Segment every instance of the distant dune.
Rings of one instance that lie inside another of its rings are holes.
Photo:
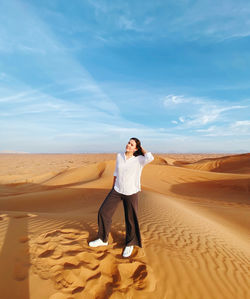
[[[116,154],[35,154],[29,155],[1,154],[0,161],[0,298],[39,299],[107,299],[131,298],[150,299],[156,297],[162,299],[222,299],[249,299],[249,267],[250,249],[249,240],[250,218],[250,154],[230,155],[204,154],[156,154],[153,162],[145,166],[142,176],[142,191],[139,195],[139,222],[141,231],[143,248],[136,247],[130,259],[121,258],[125,242],[125,228],[122,202],[114,214],[108,247],[90,248],[87,243],[97,237],[97,212],[112,185]]]
[[[13,151],[11,150],[2,150],[1,152],[0,150],[0,154],[28,154],[28,152]]]
[[[250,172],[250,153],[245,153],[247,154],[233,155],[216,158],[209,158],[203,159],[193,163],[187,164],[183,164],[184,167],[200,170],[217,172],[240,173],[245,173],[249,174]]]

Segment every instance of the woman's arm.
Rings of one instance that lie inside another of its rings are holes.
[[[142,154],[143,152],[144,156],[139,156],[139,160],[142,166],[143,164],[143,166],[153,161],[154,159],[154,158],[151,152],[146,151],[145,149],[141,147],[142,151]]]

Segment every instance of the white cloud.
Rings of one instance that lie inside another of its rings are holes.
[[[0,97],[0,103],[14,103],[19,104],[17,103],[28,102],[32,100],[30,99],[38,99],[39,97],[39,90],[41,89],[33,89],[29,87],[25,86],[23,86],[22,90],[20,90],[16,91],[10,88],[5,87],[0,89],[2,97]]]
[[[239,134],[246,135],[250,135],[250,121],[248,120],[244,120],[242,121],[237,121],[233,123],[231,127],[233,132],[237,135]]]
[[[249,127],[250,121],[246,120],[240,120],[241,114],[238,110],[242,110],[243,113],[249,108],[248,101],[244,100],[235,104],[231,102],[220,102],[210,99],[181,96],[168,95],[165,99],[164,106],[167,108],[172,107],[166,110],[168,117],[175,115],[175,116],[186,113],[178,117],[178,121],[172,119],[171,123],[177,125],[173,128],[182,135],[186,135],[190,134],[190,131],[198,134],[198,136],[212,137],[223,136],[248,136],[250,129]],[[238,119],[239,119],[232,124],[232,119]]]
[[[97,23],[101,24],[105,39],[118,30],[132,30],[137,31],[136,39],[140,38],[153,39],[172,37],[190,40],[195,40],[203,38],[207,38],[220,41],[231,38],[243,38],[249,36],[249,19],[250,5],[248,1],[221,0],[219,6],[211,5],[211,1],[207,0],[193,1],[195,2],[185,1],[159,1],[155,2],[131,1],[116,1],[111,4],[107,1],[89,1],[95,11]],[[128,41],[128,36],[120,35],[118,39],[113,40],[113,42],[124,42]],[[110,16],[107,19],[106,15]]]
[[[192,5],[184,5],[183,13],[179,17],[174,17],[171,21],[171,29],[175,34],[181,33],[187,38],[196,39],[204,37],[220,40],[236,37],[244,37],[249,36],[249,17],[250,7],[249,2],[245,1],[221,0],[219,6],[211,5],[211,1],[207,0],[193,2]]]
[[[163,99],[163,103],[165,107],[171,106],[172,105],[186,103],[190,102],[190,99],[188,98],[186,98],[182,95],[173,95],[172,94],[165,96]]]
[[[216,122],[214,121],[219,121],[221,117],[223,112],[236,109],[243,109],[247,107],[248,106],[242,106],[238,105],[226,107],[217,107],[208,103],[204,103],[203,105],[195,116],[193,116],[191,120],[188,121],[188,125],[191,126],[207,125],[209,123]]]
[[[119,19],[119,24],[122,29],[129,30],[134,30],[136,29],[134,23],[134,21],[124,16],[121,16]]]
[[[57,82],[65,81],[64,89],[71,89],[79,87],[79,82],[84,90],[89,92],[92,98],[93,96],[107,102],[107,106],[110,106],[111,101],[98,85],[97,83],[87,70],[73,57],[68,52],[64,47],[57,39],[46,23],[39,18],[28,4],[25,5],[18,1],[12,1],[7,7],[9,13],[8,17],[14,20],[11,23],[7,21],[7,24],[12,24],[7,27],[2,22],[2,31],[0,35],[0,41],[5,36],[8,42],[10,41],[13,48],[12,51],[25,51],[32,52],[34,56],[37,60],[40,60],[43,67],[43,71],[47,73],[50,78]],[[15,12],[16,8],[19,11],[18,16],[12,16]],[[41,51],[45,55],[41,55]],[[22,95],[16,95],[19,97]]]
[[[203,133],[205,133],[201,135],[209,137],[232,136],[238,136],[236,137],[243,136],[249,136],[250,134],[250,121],[246,120],[247,121],[237,121],[233,123],[223,124],[215,126],[212,126],[208,128],[204,129],[197,129],[196,132]]]
[[[164,106],[168,108],[170,107],[177,108],[178,105],[186,104],[197,105],[203,104],[207,101],[205,99],[196,97],[190,97],[182,95],[178,95],[170,94],[160,99]]]
[[[27,51],[32,53],[34,59],[41,62],[42,70],[52,82],[50,85],[35,89],[28,86],[22,82],[15,82],[18,80],[11,78],[1,89],[0,103],[27,103],[26,107],[12,107],[10,113],[25,113],[25,109],[29,113],[37,113],[51,110],[66,111],[68,112],[76,110],[79,112],[88,111],[99,117],[101,116],[101,111],[110,114],[119,115],[119,109],[116,103],[110,99],[104,91],[100,87],[96,81],[90,74],[64,47],[56,38],[46,23],[41,20],[30,6],[19,1],[5,2],[5,8],[8,12],[8,16],[13,22],[7,22],[8,26],[3,26],[0,35],[0,41],[3,41],[3,37],[7,37],[7,41],[10,42],[13,48],[11,51]],[[69,105],[74,106],[74,102],[67,102],[67,100],[62,100],[61,95],[65,93],[71,94],[78,91],[77,100],[82,99],[80,103],[76,105],[78,109],[71,109]],[[49,89],[50,88],[62,90],[60,97],[55,97],[51,95]],[[13,17],[17,8],[19,12],[18,15]],[[2,112],[9,113],[1,108]],[[56,106],[52,107],[52,101]],[[15,89],[11,91],[14,85]],[[45,57],[41,53],[46,54]]]
[[[250,127],[250,120],[246,120],[242,121],[237,121],[231,126],[236,127]]]
[[[218,128],[216,126],[212,126],[206,129],[198,129],[195,131],[200,132],[213,132]]]
[[[180,116],[182,117],[179,117],[179,121],[182,123],[186,122],[185,121],[184,117]]]
[[[183,97],[177,98],[177,100],[173,100],[172,96],[167,99],[167,105],[172,104],[172,108],[176,108],[176,113],[185,112],[187,114],[185,118],[183,116],[179,117],[179,121],[185,124],[186,127],[192,127],[203,126],[213,122],[220,121],[225,117],[223,113],[232,110],[240,109],[244,109],[249,106],[243,105],[234,105],[223,107],[218,102],[217,104],[213,101],[207,99]],[[183,104],[181,108],[175,104]]]
[[[52,116],[47,113],[53,113],[53,118],[58,117],[75,118],[96,120],[96,122],[103,120],[112,120],[112,117],[119,119],[119,110],[116,105],[111,102],[104,99],[98,100],[93,100],[89,102],[77,103],[67,101],[38,90],[34,90],[30,89],[29,91],[19,92],[18,94],[3,98],[1,102],[0,98],[0,116],[12,116],[36,114],[40,114],[38,117],[49,120]],[[9,104],[6,106],[5,104]]]

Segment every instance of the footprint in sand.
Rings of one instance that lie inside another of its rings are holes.
[[[20,244],[21,243],[25,243],[28,242],[30,238],[27,236],[21,236],[19,239]]]
[[[120,293],[120,295],[128,295],[137,290],[142,290],[149,293],[155,291],[156,283],[152,270],[140,256],[135,253],[131,258],[125,259],[121,257],[121,249],[115,247],[109,244],[105,249],[91,248],[87,245],[88,232],[75,229],[58,229],[39,236],[29,241],[30,247],[30,255],[33,272],[37,274],[43,279],[50,279],[54,282],[54,286],[59,292],[50,297],[50,299],[69,298],[75,294],[82,294],[87,298],[102,298],[109,297],[114,293]]]

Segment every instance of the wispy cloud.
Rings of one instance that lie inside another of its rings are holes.
[[[191,101],[191,99],[190,98],[186,98],[182,95],[168,95],[163,98],[163,102],[164,106],[168,107],[169,106],[176,105],[174,104],[187,103]]]
[[[228,136],[248,136],[250,132],[249,120],[242,120],[246,114],[239,113],[236,111],[249,111],[250,105],[246,105],[246,100],[241,105],[240,103],[234,104],[231,102],[226,102],[222,103],[214,100],[201,98],[196,98],[174,95],[168,95],[162,102],[164,107],[167,109],[171,108],[172,114],[176,114],[176,119],[171,121],[175,130],[183,133],[188,131],[193,134],[207,137]],[[235,122],[232,122],[234,118]]]
[[[219,6],[211,5],[211,1],[205,0],[198,1],[191,3],[188,1],[181,2],[163,1],[158,1],[153,3],[140,1],[135,3],[134,1],[117,1],[111,4],[105,0],[88,2],[95,9],[96,17],[96,22],[103,22],[103,34],[107,37],[112,32],[119,30],[133,30],[138,33],[137,38],[157,39],[160,37],[169,37],[184,38],[189,40],[193,40],[203,38],[209,38],[222,41],[222,40],[236,37],[240,38],[249,36],[249,20],[250,4],[246,1],[240,1],[236,2],[232,0],[221,0]],[[157,18],[153,13],[157,11]],[[104,18],[107,13],[109,18]],[[118,40],[120,40],[124,37],[120,36]]]
[[[139,28],[136,27],[133,20],[132,19],[128,19],[128,18],[124,16],[120,16],[119,19],[119,24],[121,28],[121,29],[130,30],[140,31]]]
[[[236,122],[229,124],[225,124],[218,126],[212,126],[206,129],[201,129],[195,131],[199,132],[203,132],[203,136],[211,137],[236,136],[240,137],[241,136],[250,136],[250,121],[236,121]]]
[[[17,5],[19,12],[18,16],[12,18],[13,22],[9,23],[11,27],[7,30],[6,26],[2,26],[2,30],[5,34],[0,35],[0,39],[8,34],[8,41],[12,41],[13,51],[28,51],[32,53],[36,63],[42,58],[42,67],[47,76],[51,77],[53,81],[52,86],[60,88],[61,82],[64,82],[63,92],[68,93],[78,91],[78,97],[84,99],[88,98],[88,100],[83,100],[82,105],[86,111],[90,105],[92,111],[95,109],[105,111],[109,113],[119,113],[118,107],[102,90],[94,79],[85,68],[64,50],[64,46],[57,40],[50,29],[35,13],[29,5],[18,1],[13,1],[5,5],[8,7],[8,13],[13,5]],[[21,91],[0,98],[0,102],[9,102],[18,101],[29,102],[33,101],[37,102],[42,101],[38,106],[45,107],[44,98],[55,102],[60,100],[55,98],[49,93],[41,92],[40,88],[36,89],[27,87],[20,81]],[[11,83],[8,83],[9,91],[11,88]],[[46,58],[42,57],[41,54],[45,54]],[[64,107],[67,101],[65,99]]]
[[[185,121],[185,119],[182,115],[180,118],[179,116],[179,121],[182,123],[186,122]]]
[[[209,128],[203,129],[198,129],[195,131],[199,132],[206,133],[212,132],[215,132],[217,128],[216,126],[210,126]]]
[[[181,106],[180,104],[184,104],[199,105],[204,104],[206,101],[206,99],[196,97],[192,97],[181,95],[177,95],[171,94],[161,98],[162,105],[163,104],[165,107],[170,108],[176,108],[178,105]]]
[[[213,122],[221,120],[223,120],[223,112],[224,112],[237,109],[241,109],[248,108],[245,106],[241,106],[221,107],[212,106],[207,103],[204,103],[204,104],[195,115],[190,118],[193,118],[189,120],[187,124],[189,126],[195,126],[206,125]]]
[[[206,124],[213,121],[217,120],[224,112],[232,110],[248,108],[250,106],[244,105],[233,105],[229,101],[227,106],[222,106],[222,104],[217,101],[209,99],[202,98],[188,97],[181,95],[168,95],[160,100],[162,104],[165,108],[170,108],[175,109],[180,111],[191,110],[191,113],[186,117],[189,119],[188,122],[191,125],[199,125]],[[179,120],[184,123],[184,117],[180,115]]]
[[[0,101],[1,127],[6,129],[10,132],[9,139],[14,134],[22,131],[31,136],[34,134],[34,130],[38,132],[43,132],[49,138],[55,140],[58,132],[64,130],[65,136],[78,136],[81,130],[91,132],[93,138],[99,138],[103,134],[112,132],[106,124],[112,125],[112,131],[118,136],[122,133],[124,127],[128,126],[131,128],[125,133],[132,132],[136,127],[139,131],[140,124],[128,120],[120,115],[120,111],[118,106],[102,89],[97,82],[81,64],[65,50],[63,45],[57,40],[50,29],[36,14],[29,5],[18,2],[16,4],[19,10],[18,18],[14,18],[10,28],[2,27],[4,31],[0,38],[4,47],[11,41],[7,48],[9,52],[15,51],[31,53],[35,63],[42,59],[42,72],[47,76],[51,78],[52,83],[35,88],[30,87],[27,83],[10,77],[2,89]],[[5,5],[10,13],[13,2],[8,4],[6,1]],[[16,118],[15,122],[10,128],[9,121],[10,118]],[[8,32],[8,40],[5,39]]]

